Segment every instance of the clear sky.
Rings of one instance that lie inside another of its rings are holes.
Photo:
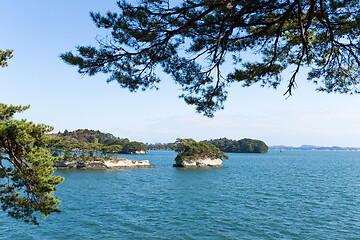
[[[307,82],[304,72],[297,80],[298,86],[293,96],[287,99],[283,95],[286,85],[286,81],[276,90],[254,86],[247,89],[235,84],[228,89],[229,95],[224,110],[218,112],[210,119],[196,113],[194,107],[185,104],[183,100],[177,97],[180,93],[179,88],[170,77],[163,75],[159,90],[133,93],[121,88],[115,83],[106,84],[107,76],[99,74],[94,77],[82,76],[77,73],[77,69],[62,62],[58,55],[74,49],[78,45],[96,45],[96,37],[105,37],[107,32],[97,29],[90,19],[89,11],[104,13],[109,10],[116,11],[116,0],[40,0],[34,1],[0,0],[1,18],[0,49],[14,49],[14,58],[9,61],[9,67],[0,69],[0,102],[8,104],[23,105],[31,104],[31,108],[17,118],[25,118],[36,123],[44,123],[55,127],[55,132],[66,130],[92,129],[111,133],[118,137],[145,142],[173,142],[178,137],[200,140],[224,137],[233,139],[250,138],[261,139],[269,145],[287,145],[298,146],[304,144],[311,144],[323,146],[360,146],[359,138],[360,134],[360,96],[317,93],[313,84]]]

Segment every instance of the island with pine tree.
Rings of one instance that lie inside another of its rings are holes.
[[[147,149],[145,143],[134,141],[129,141],[127,138],[123,139],[118,138],[109,133],[103,133],[99,131],[84,129],[75,130],[70,132],[66,130],[62,133],[50,134],[59,141],[49,147],[54,156],[59,158],[53,165],[59,169],[104,169],[123,168],[156,167],[150,164],[148,160],[139,161],[122,158],[119,158],[119,154],[147,154]]]
[[[174,167],[185,167],[189,168],[198,167],[222,167],[222,158],[228,159],[228,156],[218,148],[212,144],[203,142],[197,142],[192,139],[182,139],[178,138],[175,143],[172,149],[179,153],[178,154],[175,159]]]
[[[121,168],[154,167],[148,160],[138,161],[121,158],[119,154],[147,154],[148,148],[154,150],[175,150],[178,154],[175,160],[174,167],[217,167],[222,166],[222,159],[228,159],[224,152],[233,153],[264,153],[268,152],[268,147],[263,141],[246,138],[239,140],[233,140],[225,138],[206,140],[198,142],[192,139],[177,139],[175,143],[159,144],[146,144],[136,141],[130,141],[129,139],[116,137],[109,133],[103,133],[97,130],[79,129],[80,130],[59,132],[51,135],[58,140],[56,143],[48,146],[54,157],[58,157],[58,160],[53,165],[59,169],[69,168],[78,169],[98,169]]]

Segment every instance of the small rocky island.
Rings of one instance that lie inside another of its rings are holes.
[[[218,148],[211,144],[207,144],[202,142],[197,142],[192,139],[177,139],[172,149],[179,153],[175,159],[175,164],[172,165],[175,167],[184,167],[188,168],[199,167],[221,167],[223,162],[221,158],[228,159],[228,157],[225,153],[221,152]]]
[[[53,156],[59,159],[52,165],[59,169],[108,169],[131,168],[137,168],[156,167],[150,164],[148,160],[139,161],[120,158],[118,154],[147,154],[147,149],[145,144],[140,142],[130,142],[127,138],[123,139],[117,138],[111,134],[93,130],[84,129],[80,129],[75,131],[70,132],[66,130],[62,133],[52,134],[54,138],[54,143],[48,147]]]
[[[139,161],[122,158],[102,159],[104,158],[94,158],[72,157],[74,158],[63,159],[59,160],[54,163],[54,167],[61,169],[110,169],[133,168],[138,168],[157,167],[154,165],[150,165],[148,160]]]

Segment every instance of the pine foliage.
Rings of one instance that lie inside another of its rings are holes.
[[[228,157],[225,153],[221,152],[218,148],[211,144],[202,142],[196,142],[195,140],[191,139],[182,139],[178,138],[175,143],[172,149],[179,153],[178,154],[175,160],[194,160],[206,158],[214,159],[221,158],[228,159]]]
[[[227,87],[234,83],[240,83],[244,86],[250,86],[256,83],[275,88],[283,81],[283,72],[290,72],[290,76],[286,74],[287,88],[285,95],[289,96],[293,93],[299,71],[303,68],[310,69],[307,80],[316,83],[318,91],[346,93],[358,93],[360,57],[360,5],[358,0],[198,0],[189,0],[175,3],[167,0],[141,0],[133,4],[123,0],[118,2],[119,11],[105,14],[90,13],[96,27],[108,30],[109,36],[99,41],[99,47],[87,46],[79,46],[76,54],[69,52],[60,55],[65,62],[78,67],[79,73],[91,75],[102,72],[110,75],[108,81],[118,82],[121,87],[134,91],[140,89],[157,88],[160,79],[155,71],[160,67],[181,86],[182,92],[180,96],[187,103],[196,106],[197,111],[211,117],[215,111],[223,108],[223,104],[227,97]],[[231,73],[227,72],[232,63]]]
[[[26,222],[30,222],[34,224],[38,224],[37,217],[38,212],[41,216],[45,217],[55,212],[59,212],[58,207],[60,201],[54,197],[55,186],[64,181],[62,177],[52,175],[56,170],[53,166],[55,159],[45,147],[49,144],[52,144],[57,140],[46,134],[54,129],[53,128],[42,124],[36,124],[22,120],[13,120],[13,114],[27,110],[30,106],[16,106],[0,104],[0,199],[2,209],[11,216],[17,219],[22,219]]]

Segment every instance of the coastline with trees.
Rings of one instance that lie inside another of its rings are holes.
[[[47,146],[53,157],[59,157],[59,160],[54,163],[54,166],[60,169],[98,169],[121,168],[154,167],[146,160],[138,161],[121,158],[119,154],[147,154],[148,149],[155,150],[173,150],[178,152],[174,166],[189,167],[222,166],[222,158],[228,159],[224,152],[249,153],[265,153],[269,150],[267,146],[263,141],[245,138],[240,140],[231,140],[224,138],[197,142],[191,138],[187,139],[182,139],[178,138],[174,143],[165,143],[145,144],[141,142],[134,141],[130,141],[126,138],[121,139],[109,133],[104,133],[97,130],[80,129],[73,131],[66,131],[50,135],[57,139],[57,143]]]
[[[127,138],[121,139],[118,137],[116,137],[109,133],[103,133],[99,131],[84,129],[78,129],[80,130],[71,131],[65,130],[63,133],[59,132],[56,134],[50,134],[54,137],[61,139],[62,141],[50,147],[55,155],[70,156],[69,154],[77,156],[86,156],[93,157],[101,155],[105,157],[114,157],[120,154],[147,154],[147,148],[144,143],[135,141],[131,141]]]
[[[300,1],[223,1],[193,0],[172,2],[157,0],[117,1],[117,10],[100,1],[74,2],[70,6],[59,1],[42,1],[39,5],[28,2],[3,1],[3,35],[0,53],[1,84],[0,115],[0,205],[3,215],[35,225],[43,218],[62,212],[41,227],[26,226],[6,217],[1,218],[1,235],[7,239],[71,239],[112,238],[135,239],[154,238],[169,239],[185,237],[198,239],[217,238],[351,239],[358,239],[358,181],[360,177],[359,152],[324,152],[329,151],[360,151],[360,148],[333,146],[356,145],[359,133],[356,108],[359,98],[346,99],[323,97],[324,101],[310,95],[303,82],[312,82],[315,91],[325,93],[360,94],[360,1],[342,1]],[[332,146],[304,145],[297,147],[280,145],[269,147],[262,141],[248,138],[237,140],[222,138],[197,142],[192,139],[177,139],[175,143],[147,144],[87,129],[51,134],[54,128],[42,123],[75,129],[82,124],[107,129],[121,128],[131,137],[135,136],[164,138],[187,135],[195,137],[228,133],[235,137],[247,133],[251,136],[268,136],[269,142],[297,144],[301,141]],[[59,57],[67,64],[75,67],[82,76],[96,76],[132,92],[163,88],[164,98],[148,95],[133,99],[122,92],[118,94],[100,86],[79,82],[55,60]],[[57,171],[57,169],[105,169],[155,167],[146,160],[139,161],[122,158],[121,154],[133,154],[135,160],[148,153],[148,149],[171,150],[178,152],[153,152],[148,159],[159,165],[169,160],[167,168],[118,171]],[[172,101],[171,95],[177,95],[197,112],[209,117],[222,110],[229,99],[237,100],[213,123],[186,117],[188,113]],[[264,92],[238,91],[235,87],[273,87],[289,98],[298,86],[306,90],[285,105]],[[174,167],[221,167],[224,159],[229,158],[225,153],[256,153],[254,154],[230,154],[232,160],[225,168],[186,170],[171,168],[170,159],[175,159]],[[37,105],[34,113],[29,115],[36,123],[15,117],[29,108],[21,103]],[[81,20],[91,10],[90,15],[97,28],[96,32]],[[12,65],[13,48],[20,53]],[[169,79],[178,87],[177,91],[168,85]],[[98,37],[84,40],[84,36]]]
[[[266,143],[261,140],[246,138],[244,138],[239,140],[235,140],[224,138],[221,138],[217,139],[205,140],[201,141],[201,142],[209,144],[209,143],[214,145],[222,151],[224,152],[233,153],[267,153],[269,148],[266,144]],[[150,150],[173,150],[175,143],[156,143],[152,144],[147,144],[147,148]]]
[[[216,139],[207,141],[203,141],[214,145],[220,149],[221,151],[231,153],[267,153],[268,151],[268,146],[263,141],[259,140],[246,138],[239,140],[233,140],[225,138],[219,138],[221,139]]]

